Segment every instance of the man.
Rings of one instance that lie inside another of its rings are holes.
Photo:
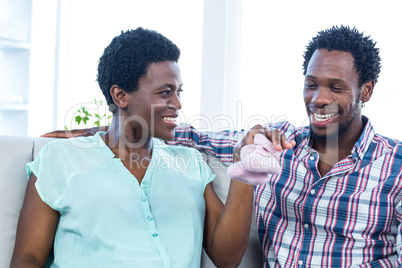
[[[402,143],[376,133],[369,119],[361,114],[364,104],[370,100],[381,69],[379,51],[374,41],[354,28],[340,26],[321,31],[308,45],[304,57],[304,99],[310,127],[297,127],[287,122],[254,127],[237,145],[237,149],[248,143],[252,143],[255,134],[265,132],[279,150],[283,149],[280,156],[282,171],[277,175],[272,175],[268,183],[255,187],[256,218],[260,240],[264,253],[264,267],[390,267],[402,265],[401,247],[402,195]],[[199,133],[189,125],[176,130],[176,140],[170,143],[196,147],[214,154],[226,162],[232,162],[233,147],[241,136],[243,132]],[[291,150],[286,142],[297,143]]]
[[[370,121],[361,114],[361,109],[371,98],[381,68],[379,52],[373,41],[356,30],[341,26],[322,31],[310,42],[304,55],[304,100],[311,127],[295,127],[287,121],[265,127],[275,129],[288,140],[296,142],[296,147],[284,150],[281,155],[282,172],[278,175],[273,175],[267,184],[255,187],[256,216],[260,240],[263,248],[265,267],[342,267],[355,266],[386,267],[402,265],[402,257],[400,256],[401,236],[402,143],[376,134]],[[206,137],[189,128],[181,130],[175,143],[188,144],[194,140],[199,149],[212,150],[225,161],[230,161],[232,145],[237,137],[229,132]],[[238,146],[248,142],[262,127],[257,127],[248,134]],[[280,147],[279,135],[275,133],[273,143]],[[219,138],[219,143],[212,142]]]

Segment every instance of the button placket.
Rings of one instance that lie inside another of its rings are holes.
[[[155,220],[151,210],[151,206],[149,202],[149,199],[145,191],[142,187],[137,187],[140,185],[137,185],[136,189],[142,208],[150,236],[152,240],[159,252],[162,258],[164,263],[164,267],[170,267],[169,261],[170,263],[170,261],[166,251],[165,247],[162,242],[159,232],[158,232]]]
[[[147,191],[148,186],[149,188],[150,181],[152,178],[152,171],[154,168],[153,159],[158,157],[158,150],[153,150],[152,154],[152,158],[141,184],[138,181],[124,166],[120,159],[116,159],[115,163],[119,171],[127,178],[132,181],[133,191],[133,195],[137,194],[136,195],[136,199],[137,205],[141,207],[143,214],[143,219],[147,229],[150,238],[157,249],[161,258],[163,262],[163,268],[170,268],[170,258],[163,243],[159,233],[157,229],[156,222],[153,214],[151,210],[151,205],[148,198]]]

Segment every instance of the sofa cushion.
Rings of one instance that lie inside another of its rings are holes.
[[[25,137],[0,136],[0,161],[1,165],[0,172],[0,213],[1,217],[0,222],[0,267],[9,267],[14,245],[17,222],[22,205],[27,183],[26,166],[25,168],[26,163],[32,161],[32,149],[33,139]]]
[[[32,155],[32,159],[35,159],[37,155],[44,145],[51,141],[56,140],[58,139],[54,138],[45,138],[41,137],[39,138],[33,138],[33,146]]]

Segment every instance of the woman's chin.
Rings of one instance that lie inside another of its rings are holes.
[[[172,131],[169,133],[161,133],[160,135],[156,135],[153,137],[158,138],[165,141],[170,141],[174,139],[175,135],[174,129],[173,131]]]

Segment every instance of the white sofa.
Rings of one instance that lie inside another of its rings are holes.
[[[24,196],[27,180],[26,170],[25,165],[34,159],[44,144],[54,139],[44,138],[21,137],[7,136],[0,136],[0,215],[0,268],[5,268],[9,266],[14,244],[17,223]],[[216,175],[214,182],[214,189],[223,202],[225,201],[230,180],[226,174],[226,166],[216,158],[204,154],[205,160]],[[255,221],[253,220],[248,248],[239,267],[247,268],[262,267],[262,251],[258,239]],[[204,252],[202,255],[202,268],[211,268],[215,267]]]

